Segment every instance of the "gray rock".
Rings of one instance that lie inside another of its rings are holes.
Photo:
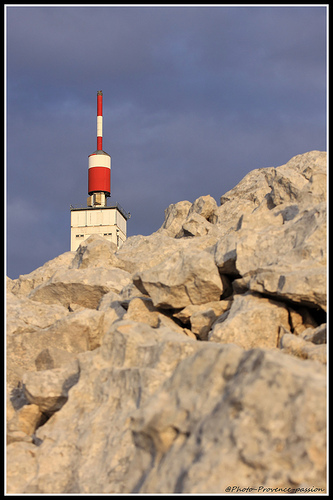
[[[47,282],[40,285],[29,294],[29,298],[33,300],[50,304],[54,303],[61,304],[66,307],[71,307],[71,304],[75,304],[80,305],[86,308],[96,309],[103,295],[110,291],[118,293],[127,285],[131,282],[131,275],[122,269],[113,268],[107,269],[100,267],[95,268],[74,269],[60,270],[54,273],[52,277]]]
[[[133,493],[180,493],[197,494],[226,492],[229,486],[237,485],[241,488],[263,486],[273,488],[278,487],[315,486],[325,489],[326,480],[325,461],[326,419],[325,394],[326,376],[320,365],[313,362],[296,360],[279,352],[256,349],[245,352],[233,345],[224,345],[218,350],[214,344],[211,349],[202,350],[180,363],[174,373],[154,395],[133,414],[131,426],[136,446],[136,451],[127,474]]]
[[[196,213],[191,213],[186,219],[182,226],[182,228],[176,237],[191,236],[204,236],[208,234],[211,229],[212,225],[202,216]]]
[[[96,234],[93,234],[83,242],[81,244],[76,251],[74,259],[72,261],[71,267],[75,269],[81,268],[80,269],[96,267],[118,267],[117,265],[118,261],[115,255],[117,248],[116,244],[107,240],[101,236]]]
[[[264,231],[258,232],[248,229],[242,236],[236,246],[236,269],[242,277],[237,283],[243,287],[255,291],[268,294],[308,306],[318,306],[326,311],[326,204],[322,203],[310,210],[306,210],[292,220],[280,226],[267,227]]]
[[[219,300],[221,295],[227,290],[229,283],[227,278],[221,277],[215,264],[214,258],[210,253],[205,251],[199,252],[180,251],[158,265],[148,270],[140,272],[134,275],[133,280],[137,287],[141,290],[146,291],[151,298],[155,307],[176,308],[180,308],[185,307],[190,304],[201,304],[215,300]]]
[[[188,214],[189,216],[195,213],[201,216],[213,224],[217,221],[217,217],[216,212],[218,207],[214,198],[209,195],[205,195],[207,196],[202,196],[195,200],[190,209]]]
[[[47,304],[36,302],[22,295],[20,297],[10,292],[6,294],[6,304],[7,320],[6,329],[7,335],[14,335],[24,332],[35,331],[41,328],[46,328],[58,320],[63,318],[69,314],[68,308],[58,304]]]
[[[49,421],[37,430],[36,435],[41,442],[37,453],[38,473],[28,484],[27,489],[31,492],[48,492],[115,493],[124,492],[128,486],[128,479],[124,476],[129,466],[135,449],[130,428],[130,414],[158,389],[166,378],[170,376],[180,361],[202,348],[204,344],[190,339],[186,336],[171,331],[166,328],[154,329],[145,324],[124,320],[114,324],[104,338],[101,348],[90,353],[84,353],[79,356],[80,376],[78,383],[71,388],[67,402]]]
[[[67,270],[71,265],[72,261],[75,255],[75,252],[70,251],[64,253],[53,259],[47,262],[42,266],[38,268],[30,273],[25,275],[20,275],[18,279],[12,281],[12,286],[11,291],[16,295],[20,296],[24,295],[28,295],[32,290],[41,284],[49,280],[53,274],[57,271],[62,268]]]
[[[300,358],[305,359],[309,359],[318,361],[324,364],[328,363],[327,362],[327,353],[325,344],[321,344],[317,345],[310,342],[299,336],[296,336],[289,333],[285,333],[282,337],[280,342],[280,346],[282,351]]]
[[[221,301],[210,302],[200,305],[190,305],[186,307],[179,312],[174,314],[174,317],[186,324],[190,323],[192,332],[201,340],[207,340],[209,331],[210,331],[211,327],[218,317],[230,309],[233,300],[223,300]]]
[[[76,360],[67,365],[52,370],[48,370],[37,372],[28,372],[24,374],[23,379],[24,394],[30,403],[38,406],[39,410],[43,413],[49,415],[59,410],[66,402],[68,398],[68,392],[70,388],[78,382],[80,371],[78,361]]]
[[[119,318],[117,311],[110,308],[110,311],[98,311],[87,309],[70,314],[57,321],[47,328],[42,329],[40,328],[33,331],[22,332],[8,337],[7,342],[7,380],[11,387],[15,387],[22,378],[25,371],[33,371],[38,370],[39,363],[51,367],[53,362],[55,368],[60,366],[71,358],[72,360],[79,353],[97,348],[99,346],[104,335],[113,322]],[[44,355],[41,360],[39,357],[44,350]],[[60,349],[60,353],[53,349]],[[46,355],[45,350],[47,350],[49,355]],[[60,354],[64,351],[63,355]]]
[[[156,232],[149,236],[133,236],[127,239],[117,253],[117,257],[120,263],[119,267],[133,274],[134,273],[148,269],[160,263],[175,252],[182,245],[181,240],[176,240],[162,232],[163,233]]]
[[[243,295],[234,295],[230,309],[217,319],[208,337],[210,341],[225,343],[234,343],[246,349],[250,349],[256,347],[265,347],[274,348],[279,346],[279,337],[280,327],[282,326],[288,331],[290,327],[289,322],[289,315],[287,307],[282,303],[271,300],[248,292]]]
[[[309,307],[319,307],[326,311],[326,153],[314,151],[293,158],[286,165],[276,168],[261,169],[250,173],[232,190],[222,197],[222,209],[230,209],[225,224],[220,214],[217,225],[222,227],[223,235],[215,247],[215,260],[220,272],[237,277],[237,289],[247,289],[276,297],[280,300],[292,301]]]
[[[171,204],[165,211],[165,220],[158,232],[159,233],[163,232],[164,233],[171,237],[175,237],[179,233],[186,218],[192,205],[189,201],[182,201],[175,204]]]
[[[315,328],[308,328],[303,331],[300,336],[305,339],[303,340],[309,341],[315,344],[326,344],[327,342],[327,327],[326,323],[325,323]]]

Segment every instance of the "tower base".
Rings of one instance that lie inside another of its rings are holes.
[[[81,208],[75,208],[71,207],[71,251],[76,251],[80,244],[92,234],[97,234],[116,244],[119,249],[126,239],[127,227],[127,221],[131,215],[125,212],[119,204],[112,206],[97,206]]]

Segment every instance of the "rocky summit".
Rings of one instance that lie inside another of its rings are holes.
[[[7,494],[150,494],[181,493],[188,494],[294,492],[326,492],[326,211],[326,152],[313,151],[296,156],[283,166],[254,169],[217,202],[208,194],[193,202],[182,201],[166,208],[164,225],[152,235],[129,237],[120,249],[100,236],[91,236],[74,252],[67,252],[15,280],[7,279],[7,392]]]

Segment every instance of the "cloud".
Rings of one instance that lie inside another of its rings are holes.
[[[40,263],[69,248],[69,204],[86,204],[88,155],[96,149],[96,91],[102,88],[104,95],[104,148],[112,156],[111,201],[118,201],[132,216],[128,224],[129,234],[149,234],[162,225],[164,210],[169,204],[186,199],[193,202],[199,195],[210,194],[217,200],[253,168],[281,165],[297,154],[326,147],[326,8],[322,6],[265,7],[183,6],[131,6],[8,6],[7,11],[7,150],[8,264],[13,277],[33,269],[38,259]]]

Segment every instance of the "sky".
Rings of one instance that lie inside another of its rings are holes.
[[[6,273],[13,280],[32,271],[70,248],[70,204],[86,206],[88,157],[96,148],[96,97],[98,89],[103,91],[103,148],[112,158],[110,205],[117,202],[132,215],[127,225],[127,236],[152,234],[164,222],[164,210],[171,204],[184,200],[194,202],[198,197],[210,194],[220,205],[220,197],[238,183],[249,171],[258,168],[283,165],[294,156],[313,150],[326,150],[327,106],[327,5],[284,6],[164,5],[95,5],[69,6],[7,5],[5,9],[5,113],[6,125],[5,212]]]

